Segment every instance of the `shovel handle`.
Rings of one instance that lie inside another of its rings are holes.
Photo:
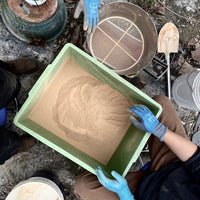
[[[168,98],[171,99],[171,85],[170,70],[170,54],[168,53],[164,56],[166,57],[167,65],[167,77],[168,91]]]

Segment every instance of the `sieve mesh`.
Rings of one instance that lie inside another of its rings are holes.
[[[99,23],[92,36],[90,47],[91,47],[91,52],[97,59],[111,68],[117,70],[122,70],[130,68],[134,66],[139,60],[142,55],[144,47],[143,43],[143,38],[141,33],[136,25],[132,22],[122,17],[111,17],[105,19]]]

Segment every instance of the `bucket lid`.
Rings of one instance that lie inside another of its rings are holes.
[[[185,108],[187,108],[192,110],[199,111],[200,109],[200,72],[198,71],[194,71],[194,72],[186,74],[184,74],[178,77],[175,81],[172,87],[172,94],[174,99],[177,104]]]
[[[199,109],[200,111],[200,73],[199,71],[195,78],[193,82],[192,89],[193,92],[192,93],[193,99],[196,105]]]
[[[196,132],[192,137],[192,142],[197,145],[200,145],[200,131]]]
[[[61,192],[56,184],[48,179],[40,177],[35,177],[37,178],[31,178],[27,180],[16,185],[6,198],[6,200],[42,200],[46,199],[51,200],[64,200],[62,195]]]

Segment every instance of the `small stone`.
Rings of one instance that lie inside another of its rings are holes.
[[[196,43],[195,46],[196,49],[200,48],[200,41]]]
[[[181,70],[180,68],[179,74],[184,74],[192,72],[196,70],[195,68],[191,66],[188,62],[184,62],[184,65],[183,63]]]
[[[184,126],[186,123],[182,121],[181,122]]]
[[[185,59],[182,57],[181,56],[178,60],[178,65],[181,66],[185,63]]]
[[[156,9],[156,13],[163,15],[165,15],[165,0],[160,0],[158,3],[156,0],[155,5]]]
[[[198,42],[194,39],[196,38],[192,38],[188,43],[188,45],[194,45]]]
[[[192,58],[200,63],[200,47],[198,48],[194,51],[191,51],[192,57]]]

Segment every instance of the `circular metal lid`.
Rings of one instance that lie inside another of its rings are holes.
[[[49,1],[43,0],[36,0],[38,1],[30,0],[20,0],[22,1],[16,0],[8,0],[8,4],[13,13],[18,17],[27,21],[35,23],[38,23],[49,20],[56,12],[58,8],[58,0],[47,0]],[[35,1],[35,5],[34,3]],[[36,3],[37,1],[37,5]]]

